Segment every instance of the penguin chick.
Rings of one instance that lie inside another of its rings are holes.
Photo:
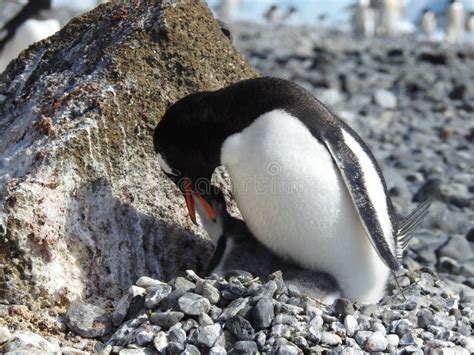
[[[215,252],[208,266],[206,274],[210,275],[214,273],[221,275],[233,270],[242,270],[249,271],[255,276],[265,279],[275,271],[281,271],[285,282],[296,286],[306,295],[330,305],[341,294],[334,278],[326,273],[303,268],[292,262],[274,254],[254,237],[242,220],[233,217],[228,213],[223,193],[217,190],[212,199],[212,205],[216,214],[215,219],[210,219],[208,213],[197,203],[197,211],[200,217],[202,224],[212,241],[216,246]]]

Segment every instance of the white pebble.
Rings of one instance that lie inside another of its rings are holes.
[[[344,324],[348,336],[352,337],[358,329],[358,323],[354,316],[350,315],[347,315],[344,320]]]
[[[387,348],[388,342],[383,333],[379,331],[375,331],[368,339],[365,346],[367,351],[372,352],[384,351]]]

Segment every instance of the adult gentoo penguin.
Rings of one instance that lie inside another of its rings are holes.
[[[382,295],[390,272],[399,270],[401,255],[409,240],[413,229],[427,212],[428,204],[424,204],[403,221],[397,220],[380,170],[372,154],[358,135],[305,89],[289,81],[273,78],[256,78],[242,81],[216,91],[191,94],[180,100],[169,108],[155,129],[154,144],[162,170],[175,182],[184,194],[191,218],[195,222],[195,203],[200,203],[212,218],[215,213],[210,203],[211,192],[210,183],[214,169],[223,164],[230,175],[234,197],[248,227],[254,236],[275,254],[292,260],[304,268],[325,271],[335,278],[344,296],[360,302],[377,302]]]
[[[4,70],[11,60],[17,57],[21,51],[25,49],[30,45],[47,37],[57,32],[60,28],[60,24],[56,19],[50,18],[46,12],[51,9],[51,0],[30,0],[22,9],[19,13],[6,23],[0,32],[0,73]]]

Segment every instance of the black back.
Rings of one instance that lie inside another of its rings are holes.
[[[1,33],[5,32],[4,37],[0,41],[0,52],[5,45],[15,34],[17,30],[25,21],[38,15],[42,10],[46,10],[51,8],[51,0],[29,0],[19,13],[6,23],[0,32]]]

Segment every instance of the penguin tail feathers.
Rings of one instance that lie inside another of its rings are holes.
[[[425,216],[429,213],[429,209],[433,200],[433,197],[431,197],[426,200],[418,205],[410,214],[399,223],[396,239],[397,253],[397,258],[400,260],[404,251],[413,237],[413,233],[416,228],[421,224]]]

